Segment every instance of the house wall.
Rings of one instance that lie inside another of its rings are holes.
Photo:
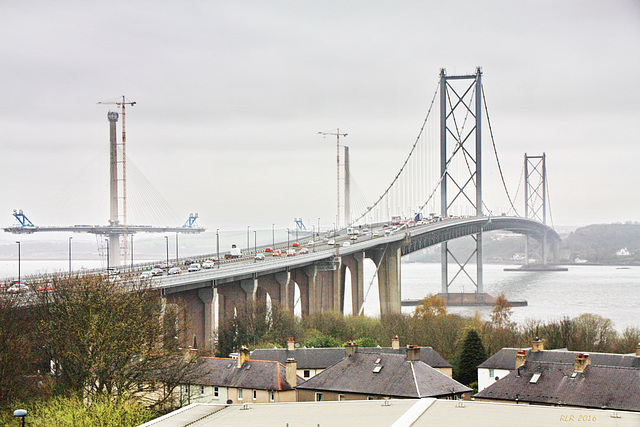
[[[296,370],[297,375],[306,380],[307,380],[313,377],[323,371],[325,369],[297,369],[297,372]],[[304,374],[305,370],[309,371],[309,376],[305,376]]]
[[[436,368],[436,369],[450,378],[452,378],[452,368],[450,367],[446,368]]]
[[[512,371],[500,369],[496,369],[478,368],[478,392],[493,384],[496,382],[495,378],[498,377],[499,379],[503,378]]]
[[[233,401],[231,403],[264,403],[287,402],[296,402],[296,390],[280,391],[274,391],[274,400],[271,402],[270,395],[271,391],[265,390],[256,390],[256,400],[253,399],[253,389],[242,389],[242,400],[238,399],[238,388],[228,388],[228,399]]]
[[[370,397],[374,400],[384,399],[384,396],[372,395],[353,393],[344,393],[328,391],[314,390],[298,389],[298,401],[302,402],[305,401],[316,401],[316,393],[318,392],[323,394],[322,401],[336,401],[340,400],[340,395],[344,395],[344,400],[366,400]]]
[[[228,392],[226,387],[217,387],[217,396],[215,395],[216,387],[210,386],[204,386],[203,389],[200,385],[191,384],[187,385],[180,385],[180,392],[183,404],[200,403],[218,403],[225,404],[228,398],[227,396]]]

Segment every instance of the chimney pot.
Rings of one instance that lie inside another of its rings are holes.
[[[579,353],[576,357],[574,363],[574,370],[577,372],[583,372],[586,368],[591,362],[589,356],[589,354],[585,353]]]
[[[515,368],[518,369],[522,366],[524,365],[527,360],[527,355],[525,350],[518,350],[517,354],[516,355]]]
[[[412,361],[416,361],[420,360],[420,347],[417,345],[407,345],[406,350],[406,354],[407,360]]]
[[[535,352],[541,351],[544,350],[544,344],[542,340],[541,341],[539,337],[536,337],[532,343],[532,351]]]
[[[297,385],[297,361],[293,358],[288,358],[286,361],[285,374],[286,380],[289,385],[294,389]]]
[[[356,353],[358,348],[358,344],[354,342],[348,342],[345,346],[345,353],[346,357],[348,357]]]
[[[398,336],[396,334],[392,339],[392,349],[396,350],[400,349],[400,341]]]
[[[287,350],[290,351],[294,351],[295,349],[295,342],[294,338],[290,337],[288,339],[287,346]]]
[[[239,351],[238,354],[237,364],[237,368],[241,368],[245,361],[249,360],[250,354],[250,352],[246,346],[242,346]]]

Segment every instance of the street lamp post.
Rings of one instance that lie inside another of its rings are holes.
[[[72,241],[73,237],[71,235],[68,239],[68,248],[69,266],[69,273],[71,276],[72,268]]]
[[[247,251],[249,251],[250,245],[250,226],[247,226]]]
[[[132,233],[131,238],[131,256],[130,267],[130,271],[133,272],[134,258],[134,236]]]
[[[16,241],[16,242],[18,245],[18,283],[21,283],[21,245],[20,241]]]
[[[272,244],[274,250],[275,248],[275,224],[272,224]]]
[[[109,239],[107,238],[105,239],[106,245],[106,254],[107,266],[107,270],[108,270],[110,266],[109,251],[110,253],[109,243]]]
[[[219,240],[219,229],[216,229],[216,245],[217,257],[218,269],[219,267],[220,263],[220,259]]]
[[[254,230],[254,255],[258,256],[257,255],[257,231]],[[254,262],[258,260],[255,257],[254,256]]]
[[[164,236],[166,243],[166,263],[168,267],[169,261],[169,247],[168,236]]]
[[[178,232],[176,232],[176,266],[179,265],[179,247]]]
[[[289,232],[289,228],[287,228],[287,248],[289,251],[290,247],[290,243]]]

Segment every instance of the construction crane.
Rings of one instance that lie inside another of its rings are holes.
[[[125,231],[123,242],[124,252],[124,256],[126,260],[128,250],[126,229],[127,225],[127,203],[126,180],[126,132],[125,123],[126,105],[134,106],[137,102],[133,101],[128,101],[123,94],[121,98],[113,101],[105,101],[97,102],[97,104],[105,104],[116,105],[121,109],[122,121],[122,141],[121,145],[122,153],[122,158],[120,162],[122,165],[122,175],[121,179],[122,185],[122,218]],[[117,147],[111,147],[115,152],[115,156],[112,156],[111,165],[112,170],[115,170],[115,176],[111,179],[115,181],[115,188],[112,188],[112,192],[111,196],[112,200],[112,206],[115,204],[117,212],[117,201],[118,197],[117,192],[117,181],[119,180],[117,174],[117,165],[118,161],[117,156]],[[110,220],[117,225],[118,221],[118,212],[112,213]]]

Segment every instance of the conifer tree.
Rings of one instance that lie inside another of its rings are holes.
[[[463,384],[468,385],[478,381],[477,370],[477,366],[486,360],[485,350],[480,337],[474,329],[470,329],[467,333],[463,343],[463,347],[458,360],[458,371],[455,379]]]

